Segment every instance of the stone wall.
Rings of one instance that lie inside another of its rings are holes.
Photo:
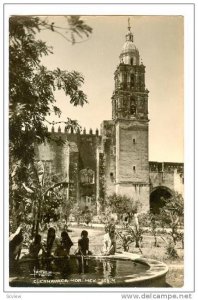
[[[127,183],[123,183],[121,184],[117,184],[116,187],[116,193],[118,194],[125,195],[136,201],[140,203],[140,206],[141,212],[145,212],[149,211],[149,196],[150,188],[148,184],[137,184]]]
[[[66,136],[63,134],[56,133],[58,134],[51,133],[52,142],[47,142],[37,145],[35,145],[35,148],[36,160],[41,160],[41,161],[50,163],[51,167],[50,168],[50,173],[53,174],[57,174],[61,175],[64,179],[68,178],[69,164],[69,144],[67,143]],[[65,144],[60,144],[60,140],[61,138],[64,143]],[[56,140],[57,142],[53,141]]]
[[[69,182],[69,188],[68,197],[85,205],[87,197],[94,203],[115,192],[123,195],[127,195],[137,201],[141,202],[142,208],[146,211],[149,207],[149,196],[153,189],[157,187],[164,186],[183,195],[184,177],[183,163],[153,162],[148,162],[148,129],[147,125],[136,124],[131,121],[117,122],[115,126],[115,121],[103,121],[101,128],[101,136],[98,135],[98,131],[94,135],[91,130],[88,134],[84,131],[82,134],[78,133],[51,132],[52,141],[35,146],[36,160],[41,160],[45,162],[47,169],[47,173],[59,175],[64,180]],[[81,182],[80,174],[82,170],[92,170],[95,178],[90,182]]]
[[[149,177],[148,154],[148,126],[141,124],[135,124],[131,121],[121,121],[116,124],[116,183],[129,181],[135,183],[142,183],[149,184]]]
[[[104,155],[104,163],[105,167],[104,171],[105,179],[105,190],[106,196],[108,196],[114,193],[115,193],[115,189],[116,171],[116,154],[115,133],[115,126],[114,121],[103,121],[103,122],[101,126],[102,146],[103,151]]]
[[[160,186],[164,186],[169,188],[170,190],[175,191],[183,195],[184,191],[184,167],[183,163],[161,162],[149,162],[149,175],[150,179],[151,193],[153,188]]]
[[[39,145],[35,145],[36,160],[48,161],[49,168],[51,173],[58,174],[67,181],[69,181],[69,192],[68,196],[74,201],[82,202],[81,200],[85,201],[87,197],[95,202],[96,196],[96,150],[100,142],[101,138],[98,134],[98,130],[94,135],[90,129],[88,135],[85,130],[83,133],[84,134],[68,132],[63,133],[59,131],[60,132],[55,132],[54,131],[50,133],[51,141]],[[81,170],[92,170],[94,174],[94,180],[90,183],[82,183],[81,181],[80,174]]]

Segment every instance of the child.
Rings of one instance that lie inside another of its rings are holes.
[[[104,242],[103,251],[104,255],[114,255],[116,250],[116,243],[115,230],[115,226],[111,224],[110,225],[105,227],[105,232],[106,232],[104,236]]]
[[[30,257],[34,258],[38,258],[38,255],[41,249],[43,249],[43,246],[41,242],[41,236],[40,234],[36,234],[34,240],[30,245],[29,249],[29,253]]]
[[[47,241],[46,246],[45,253],[48,257],[52,255],[54,255],[54,253],[56,249],[60,244],[60,242],[58,238],[56,238],[55,231],[56,230],[52,227],[51,226],[48,230],[47,237]]]
[[[56,253],[57,256],[65,256],[69,255],[70,249],[72,247],[73,243],[70,238],[67,232],[65,231],[64,230],[61,234],[61,237],[60,244],[57,248],[55,253]]]
[[[88,271],[88,261],[84,256],[93,254],[89,251],[89,243],[88,232],[85,230],[84,229],[81,233],[81,239],[78,240],[78,249],[77,254],[82,256],[79,258],[78,259],[78,268],[79,273],[87,273]]]
[[[77,254],[86,255],[90,254],[89,249],[89,243],[88,232],[85,230],[84,229],[81,233],[81,239],[78,240],[78,250]]]

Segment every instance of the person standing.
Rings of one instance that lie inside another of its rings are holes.
[[[106,232],[104,236],[103,245],[103,251],[102,251],[104,255],[114,255],[116,251],[116,241],[115,226],[111,224],[105,227],[105,232]]]

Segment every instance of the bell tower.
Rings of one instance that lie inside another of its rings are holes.
[[[126,39],[120,55],[120,62],[114,74],[115,86],[112,98],[112,118],[115,123],[116,158],[116,178],[115,182],[116,188],[116,193],[126,195],[141,203],[143,210],[149,210],[149,172],[148,149],[148,131],[149,127],[148,110],[148,91],[145,86],[145,67],[140,60],[139,52],[134,43],[133,35],[131,31],[130,20],[128,20],[128,31],[126,35]]]

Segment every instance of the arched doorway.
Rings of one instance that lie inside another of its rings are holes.
[[[172,197],[172,192],[169,188],[162,186],[160,186],[153,189],[150,195],[150,211],[155,214],[160,212],[160,207],[161,209],[164,205],[166,200]]]

